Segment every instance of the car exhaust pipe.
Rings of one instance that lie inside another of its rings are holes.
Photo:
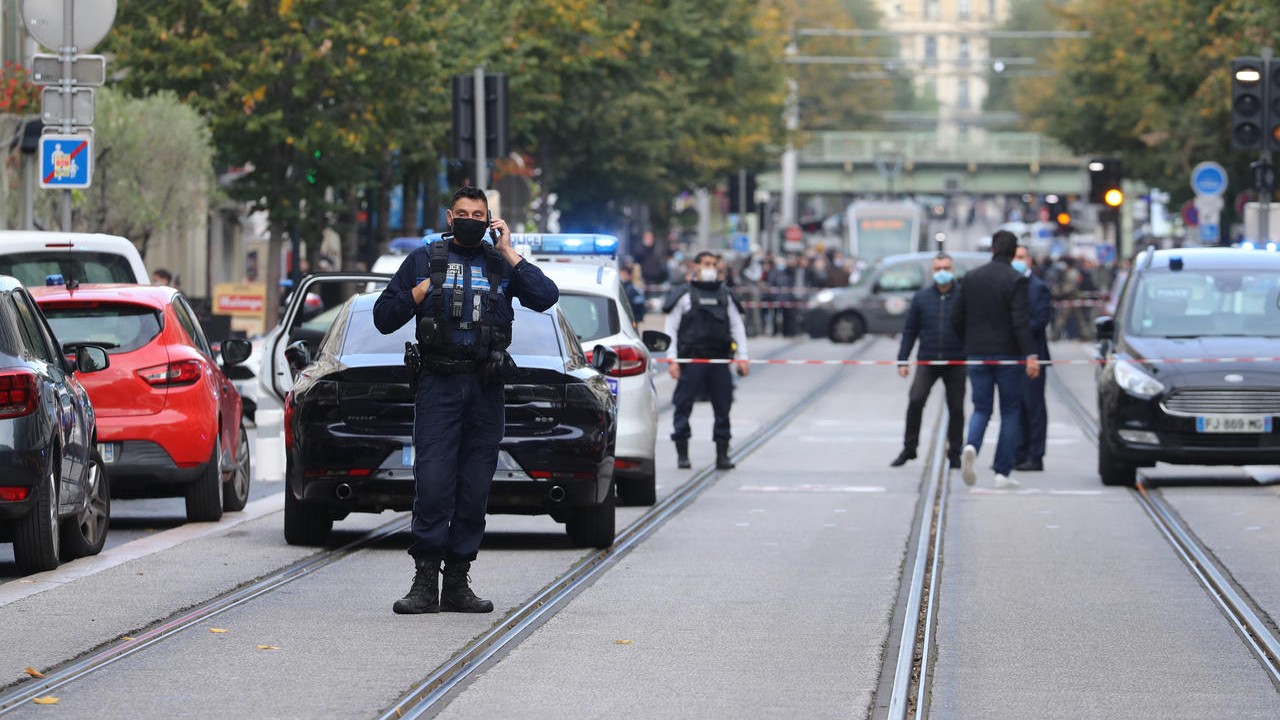
[[[346,483],[341,483],[335,487],[335,495],[338,500],[346,500],[352,497],[353,491],[350,485]]]
[[[548,498],[555,503],[562,503],[566,498],[567,494],[565,490],[562,486],[558,485],[551,487],[548,493]]]

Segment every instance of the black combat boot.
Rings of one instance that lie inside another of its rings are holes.
[[[406,596],[394,603],[393,610],[396,614],[412,614],[433,613],[440,612],[439,583],[440,561],[415,560],[416,573],[410,591]]]
[[[675,440],[677,452],[677,458],[678,468],[683,469],[691,468],[691,463],[688,454],[688,439]]]
[[[443,571],[443,582],[440,603],[440,610],[447,612],[485,613],[492,612],[494,607],[491,601],[478,598],[469,587],[468,573],[471,563],[467,561],[447,559]]]
[[[721,470],[732,469],[736,466],[729,458],[729,441],[725,440],[716,440],[716,468]]]

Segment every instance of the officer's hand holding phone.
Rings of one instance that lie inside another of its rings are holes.
[[[491,218],[489,233],[494,242],[494,246],[513,268],[521,259],[519,254],[515,252],[511,243],[511,235],[510,230],[505,221],[499,218]]]

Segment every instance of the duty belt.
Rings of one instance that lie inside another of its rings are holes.
[[[421,361],[423,369],[434,374],[447,375],[477,373],[481,368],[481,364],[475,360],[454,360],[424,356]]]

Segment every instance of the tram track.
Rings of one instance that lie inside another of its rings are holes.
[[[512,612],[498,624],[454,655],[379,716],[379,720],[429,717],[442,710],[455,693],[493,664],[566,606],[570,599],[604,573],[717,482],[723,472],[710,463],[696,471],[687,481],[622,531],[610,548],[600,550],[584,558]],[[783,431],[792,421],[843,379],[847,366],[837,366],[828,376],[779,415],[736,446],[730,457],[737,464]],[[873,337],[856,343],[848,358],[854,360],[876,343]]]
[[[1280,641],[1259,605],[1244,588],[1235,581],[1230,572],[1216,557],[1164,497],[1159,488],[1147,484],[1139,472],[1138,481],[1129,491],[1156,527],[1263,667],[1274,685],[1280,690]],[[1058,398],[1066,405],[1077,425],[1095,447],[1099,443],[1100,426],[1098,421],[1057,375],[1050,375],[1050,384]]]
[[[29,705],[33,700],[87,678],[120,661],[137,656],[230,610],[241,608],[317,571],[360,553],[409,528],[408,514],[401,514],[344,545],[312,555],[208,601],[176,613],[142,630],[101,645],[75,660],[17,684],[0,693],[0,716]],[[711,462],[619,533],[610,549],[598,551],[582,560],[510,614],[492,631],[462,650],[430,677],[435,678],[445,668],[455,666],[458,659],[475,655],[477,646],[500,630],[517,629],[518,638],[551,616],[547,611],[559,608],[572,596],[689,503],[714,482],[720,473]],[[739,444],[731,456],[736,460],[744,458],[787,425],[808,403],[838,381],[846,368],[839,365],[830,377],[776,419]],[[860,356],[876,342],[873,337],[854,344],[850,359]],[[491,650],[483,655],[487,659],[511,644],[511,637],[499,644],[490,639]],[[803,343],[791,342],[770,352],[769,356],[785,354]]]
[[[937,590],[940,579],[947,504],[949,467],[946,455],[945,430],[948,414],[942,406],[933,425],[903,571],[900,590],[891,621],[889,641],[885,652],[878,685],[869,709],[869,716],[878,720],[895,720],[923,716],[919,709],[927,707],[933,636],[936,625]]]

